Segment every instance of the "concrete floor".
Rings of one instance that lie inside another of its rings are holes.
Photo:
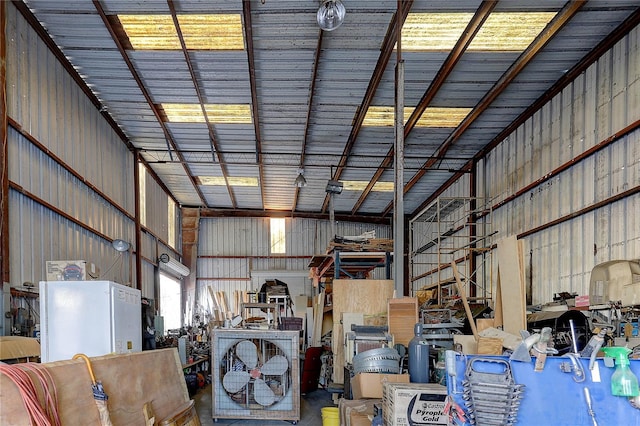
[[[268,421],[257,419],[253,420],[239,419],[218,419],[215,423],[212,417],[212,392],[211,385],[207,385],[196,393],[193,397],[200,421],[202,426],[225,425],[259,425],[263,426],[272,425],[285,425],[293,423],[286,421]],[[323,389],[319,389],[300,396],[301,409],[301,420],[296,424],[304,426],[322,426],[321,407],[338,407],[333,403],[332,394]]]

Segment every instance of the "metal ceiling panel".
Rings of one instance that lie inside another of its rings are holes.
[[[394,105],[396,52],[390,52],[396,40],[388,38],[395,26],[396,1],[348,0],[345,22],[335,31],[323,33],[316,24],[317,0],[235,0],[213,1],[203,0],[143,1],[113,0],[58,2],[30,0],[27,4],[118,125],[181,205],[253,211],[286,210],[326,213],[325,183],[338,172],[340,179],[389,181],[394,176],[387,156],[393,153],[394,127],[361,127],[368,105]],[[638,13],[635,0],[588,1],[517,73],[505,74],[519,59],[519,52],[401,52],[404,65],[404,106],[441,106],[477,108],[459,129],[408,127],[405,137],[405,182],[412,182],[404,197],[405,214],[412,212],[451,177],[452,170],[457,170],[491,143],[628,17]],[[245,51],[132,51],[109,31],[113,14],[170,14],[170,3],[177,14],[235,13],[243,16]],[[249,104],[253,123],[237,125],[209,123],[166,123],[157,107],[160,103],[198,103]],[[392,193],[345,191],[335,198],[335,210],[365,215],[391,213]],[[413,0],[410,12],[477,12],[484,4],[479,0],[444,2],[438,0]],[[568,3],[564,0],[512,0],[497,2],[494,12],[560,11]],[[193,179],[199,175],[258,178],[261,187],[223,187],[194,186]],[[292,186],[299,166],[304,166],[308,186],[298,189]],[[444,78],[433,92],[426,91],[443,74]],[[445,66],[450,53],[456,60]]]

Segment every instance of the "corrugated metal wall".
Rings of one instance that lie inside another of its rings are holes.
[[[594,266],[607,260],[640,258],[640,194],[620,195],[640,186],[640,130],[633,131],[607,145],[609,137],[638,121],[640,113],[640,31],[636,28],[529,119],[478,163],[476,196],[490,200],[494,208],[488,221],[497,233],[486,244],[491,247],[500,239],[515,234],[525,240],[526,283],[532,288],[531,301],[535,304],[551,301],[555,293],[563,291],[588,294],[590,273]],[[415,218],[412,227],[412,277],[424,276],[438,261],[435,247],[423,254],[413,252],[422,244],[430,224],[422,223]],[[470,197],[468,181],[465,176],[447,190],[441,197]],[[479,272],[478,279],[495,285],[498,259],[493,259],[491,267]],[[412,282],[414,290],[438,280],[438,276],[428,276]],[[452,275],[448,268],[440,272],[440,278]],[[586,157],[572,165],[576,157]],[[467,263],[458,266],[463,271]],[[512,199],[520,191],[522,195]]]
[[[145,196],[146,218],[145,227],[153,231],[156,236],[164,242],[168,242],[168,196],[164,190],[160,187],[149,173],[145,173],[140,177],[145,179]]]
[[[7,7],[7,109],[10,122],[8,137],[10,195],[9,199],[10,251],[10,285],[19,287],[25,282],[37,282],[46,278],[45,264],[46,260],[82,259],[95,264],[101,270],[102,278],[122,282],[129,282],[129,255],[116,252],[111,246],[110,239],[122,239],[135,243],[134,206],[134,156],[18,11],[8,2]],[[148,203],[151,211],[157,212],[143,237],[152,241],[143,243],[142,257],[153,263],[156,259],[156,239],[167,239],[167,196],[152,178],[147,181]],[[143,261],[143,296],[154,296],[154,269],[152,264]]]
[[[131,215],[133,211],[133,157],[80,89],[35,33],[12,6],[7,5],[7,102],[8,116],[25,132],[43,145],[64,164],[85,178],[86,184],[64,168],[48,154],[42,151],[26,137],[10,126],[8,139],[10,183],[20,187],[24,192],[10,191],[10,272],[12,285],[21,285],[23,281],[39,281],[45,279],[45,261],[59,259],[84,259],[97,265],[108,279],[115,279],[115,267],[109,268],[120,256],[107,241],[91,231],[95,231],[108,237],[132,241],[134,236],[132,223],[129,218],[90,188],[86,183],[94,186]],[[87,225],[91,229],[84,229],[58,213],[56,209]]]
[[[526,247],[527,280],[533,285],[532,303],[543,303],[551,301],[555,293],[562,291],[588,294],[590,272],[595,265],[608,260],[640,258],[640,194],[635,194],[614,202],[617,195],[640,185],[640,131],[636,130],[536,186],[519,197],[494,210],[492,222],[498,233],[493,241],[514,234],[524,236]],[[485,181],[479,190],[498,203],[596,146],[640,118],[640,31],[636,28],[490,153],[480,165]],[[552,222],[564,218],[568,219],[548,228]],[[606,205],[594,209],[601,202]]]
[[[235,290],[253,290],[251,282],[251,272],[272,270],[309,271],[308,265],[313,255],[326,253],[331,239],[331,227],[329,221],[310,219],[286,218],[286,255],[270,255],[269,218],[202,218],[200,222],[197,273],[197,302],[203,310],[209,306],[207,286],[211,286],[216,291],[225,291],[228,297],[232,297]],[[336,233],[342,236],[351,236],[374,230],[377,238],[391,238],[391,226],[358,223],[337,222]],[[384,271],[379,268],[374,273],[373,278],[384,278]]]

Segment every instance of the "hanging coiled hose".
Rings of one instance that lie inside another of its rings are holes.
[[[0,372],[8,377],[18,388],[25,408],[30,417],[31,424],[37,426],[61,426],[58,409],[58,402],[57,393],[54,381],[51,375],[47,369],[39,364],[33,363],[7,364],[0,362]],[[36,377],[37,381],[34,381],[30,372]]]

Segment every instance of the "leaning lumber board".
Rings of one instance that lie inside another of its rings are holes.
[[[213,307],[215,320],[219,321],[223,321],[225,319],[224,318],[221,313],[221,306],[220,306],[217,294],[218,293],[213,290],[213,287],[209,286],[206,288],[208,289],[211,300]]]
[[[498,266],[502,304],[503,326],[504,331],[517,336],[520,334],[520,330],[526,330],[526,307],[524,303],[525,298],[523,293],[525,286],[523,281],[524,273],[521,269],[522,262],[520,254],[521,250],[516,236],[511,236],[498,241],[497,244]]]
[[[317,296],[315,300],[314,309],[314,313],[313,324],[314,326],[312,336],[312,346],[317,347],[322,345],[322,325],[324,314],[325,296],[325,292],[323,289]]]
[[[499,271],[498,270],[496,286],[496,290],[494,298],[494,326],[497,328],[502,328],[503,324],[503,316],[502,299],[502,295],[500,279]]]
[[[459,295],[462,301],[465,311],[473,336],[477,341],[478,334],[474,319],[466,296],[466,290],[463,286],[457,267],[455,260],[451,262],[452,271],[454,275]]]
[[[144,424],[143,405],[150,402],[157,418],[162,419],[190,400],[178,354],[176,348],[169,348],[128,354],[99,356],[90,358],[96,380],[101,380],[108,398],[108,407],[112,424],[118,426]],[[52,376],[58,393],[60,421],[64,425],[100,425],[99,413],[91,390],[91,379],[85,362],[80,359],[51,362],[42,364]],[[0,378],[0,424],[4,426],[30,424],[29,417],[24,407],[18,388],[6,375],[2,374]]]

